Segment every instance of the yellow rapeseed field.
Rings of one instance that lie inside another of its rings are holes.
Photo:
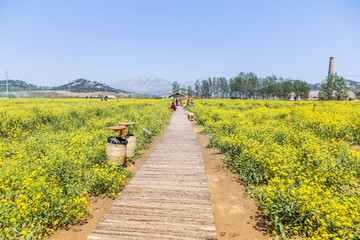
[[[126,100],[101,102],[97,99],[56,99],[52,101],[48,99],[0,99],[0,239],[41,239],[49,233],[70,223],[75,222],[87,212],[92,211],[87,204],[87,197],[105,193],[111,196],[118,194],[130,176],[130,171],[122,167],[108,166],[105,154],[107,137],[113,134],[105,128],[116,125],[120,122],[131,121],[138,123],[131,129],[137,138],[137,155],[141,153],[141,149],[152,140],[141,128],[145,127],[155,135],[168,123],[170,114],[168,101],[160,100]]]
[[[360,102],[267,101],[261,100],[198,100],[190,111],[195,112],[198,122],[204,125],[206,132],[212,135],[211,146],[221,149],[228,157],[227,164],[235,172],[239,174],[247,187],[247,195],[256,199],[270,225],[270,234],[275,237],[290,238],[295,235],[308,239],[360,239],[360,192],[359,185],[360,163],[360,153],[354,149],[353,145],[360,145]]]

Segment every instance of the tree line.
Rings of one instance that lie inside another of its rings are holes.
[[[262,78],[258,77],[255,73],[251,72],[246,73],[242,72],[235,77],[231,78],[228,80],[224,77],[215,77],[202,80],[196,80],[194,88],[190,85],[185,88],[175,81],[173,84],[173,92],[180,92],[183,94],[200,98],[229,98],[252,99],[272,99],[289,100],[292,95],[295,100],[305,99],[309,99],[310,87],[307,82],[299,80],[294,80],[287,78],[277,77],[273,75]],[[347,98],[349,89],[346,85],[346,80],[336,73],[330,75],[321,83],[321,87],[318,96],[319,100],[341,100]]]
[[[202,80],[197,79],[193,88],[190,84],[187,88],[181,87],[179,83],[173,81],[173,92],[180,92],[187,95],[203,98],[230,98],[253,99],[281,99],[286,100],[290,99],[292,93],[294,93],[294,99],[305,99],[309,97],[310,87],[306,82],[299,80],[283,79],[285,78],[279,77],[279,78],[274,75],[261,78],[254,73],[250,72],[246,73],[242,72],[239,75],[228,80],[224,77],[215,77]]]

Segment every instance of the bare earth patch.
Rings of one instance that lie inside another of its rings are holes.
[[[353,150],[354,148],[355,150],[360,152],[360,145],[356,145],[352,146]]]
[[[202,155],[204,159],[205,163],[208,186],[211,200],[212,208],[214,214],[217,236],[219,240],[238,239],[245,239],[254,240],[269,239],[270,237],[266,235],[266,227],[263,223],[263,218],[254,200],[252,199],[246,199],[244,196],[245,188],[239,181],[238,175],[233,173],[228,169],[224,167],[223,160],[225,156],[217,149],[212,149],[206,148],[210,138],[206,135],[200,134],[202,127],[198,125],[197,126],[193,120],[193,125],[197,138],[202,150]]]

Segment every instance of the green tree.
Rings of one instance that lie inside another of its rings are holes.
[[[219,86],[218,79],[220,78],[213,77],[212,82],[212,91],[213,97],[219,97]]]
[[[282,77],[280,77],[276,82],[274,88],[275,96],[279,99],[283,99],[283,95],[284,95],[282,87],[282,84],[284,81]]]
[[[185,86],[181,86],[180,89],[180,91],[182,94],[186,94],[187,90]]]
[[[267,77],[269,82],[268,88],[267,90],[268,94],[271,98],[275,99],[276,95],[277,81],[277,77],[274,75]]]
[[[257,94],[263,99],[267,98],[267,93],[266,89],[267,85],[268,85],[267,80],[266,78],[259,78],[259,87],[257,91]]]
[[[233,98],[237,98],[238,92],[238,87],[236,83],[235,78],[230,78],[229,83],[229,89],[230,97]]]
[[[334,88],[334,83],[333,74],[332,74],[328,76],[326,80],[322,82],[320,86],[320,90],[318,94],[320,100],[332,100],[335,86]]]
[[[310,89],[311,91],[310,87],[305,81],[295,80],[293,84],[293,90],[295,95],[294,96],[295,100],[301,99],[305,99],[309,97]]]
[[[213,94],[214,89],[213,86],[214,85],[212,79],[209,77],[207,81],[208,81],[208,90],[209,92],[207,96],[209,98],[211,98]]]
[[[195,93],[196,97],[199,97],[200,96],[201,88],[201,84],[199,79],[197,79],[195,83]]]
[[[274,75],[270,76],[268,76],[259,80],[259,84],[258,93],[263,99],[275,98],[277,90],[277,77]]]
[[[202,80],[201,85],[201,97],[209,98],[211,94],[210,91],[210,85],[208,80]]]
[[[283,99],[288,100],[290,99],[292,90],[293,88],[293,82],[289,79],[285,80],[282,84],[282,90],[283,96],[282,94]]]
[[[319,99],[324,100],[330,100],[334,99],[339,100],[344,99],[348,97],[348,93],[347,93],[349,89],[346,85],[346,81],[345,78],[341,77],[336,73],[328,75],[328,76],[325,81],[322,82],[321,85],[319,93]]]
[[[172,85],[172,92],[174,93],[180,91],[180,84],[178,82],[174,81]]]
[[[225,77],[221,77],[219,78],[218,79],[218,83],[219,93],[219,97],[221,98],[225,98],[229,92],[229,88],[228,83]]]
[[[234,83],[236,87],[234,88],[238,91],[237,92],[238,97],[242,98],[242,99],[246,97],[247,93],[247,83],[246,74],[244,72],[240,72],[234,79]]]
[[[250,72],[245,75],[247,88],[246,95],[247,98],[252,98],[256,96],[257,90],[259,86],[259,81],[257,75],[254,73]]]
[[[346,80],[344,77],[338,76],[336,73],[334,76],[334,92],[336,100],[342,100],[347,99],[349,95],[348,92],[350,89],[346,84]]]
[[[283,100],[289,100],[291,96],[291,93],[293,89],[293,84],[291,80],[289,79],[284,80],[283,78],[279,78],[278,82],[277,83],[277,97]]]
[[[187,95],[192,96],[194,93],[191,85],[190,84],[187,88]]]

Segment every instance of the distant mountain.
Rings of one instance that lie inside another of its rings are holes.
[[[8,80],[8,90],[13,92],[22,91],[27,91],[38,90],[41,88],[35,85],[26,83],[25,81],[19,80]],[[0,92],[5,92],[6,90],[6,80],[0,80]]]
[[[123,80],[112,83],[111,86],[122,89],[127,91],[144,94],[155,95],[165,95],[171,93],[172,89],[172,83],[164,79],[152,79],[144,77],[137,77],[139,78],[128,80]]]
[[[53,87],[49,90],[53,90],[62,91],[60,90],[68,91],[70,86],[70,92],[106,92],[104,91],[111,92],[120,92],[127,93],[126,91],[117,89],[109,86],[105,84],[97,82],[98,81],[92,81],[84,79],[78,79],[66,84],[57,87]]]
[[[309,85],[311,90],[320,90],[320,85],[322,84],[318,83],[314,84],[309,84],[308,82],[308,86]]]
[[[360,89],[360,82],[355,81],[347,79],[346,80],[346,85],[351,89]],[[311,90],[320,90],[321,84],[322,83],[317,83],[315,84],[307,84],[310,86]]]
[[[105,91],[117,93],[128,93],[126,91],[114,88],[102,83],[97,82],[84,79],[78,79],[66,84],[57,87],[39,86],[33,85],[21,80],[8,80],[8,88],[9,92],[32,91],[39,91],[43,90],[52,91],[68,91],[70,85],[70,92],[79,92],[83,93],[94,92],[105,92]],[[6,92],[6,80],[0,80],[0,92]]]
[[[360,89],[360,82],[355,81],[347,79],[346,80],[346,85],[352,89]]]

